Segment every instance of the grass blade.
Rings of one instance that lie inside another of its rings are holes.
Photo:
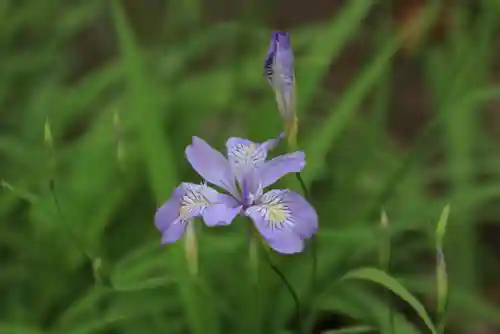
[[[395,279],[379,269],[371,268],[362,268],[347,273],[342,279],[345,280],[356,279],[374,282],[388,289],[405,301],[412,307],[433,334],[437,334],[435,327],[423,305],[403,286]]]

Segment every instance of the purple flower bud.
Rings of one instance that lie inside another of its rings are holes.
[[[295,85],[294,58],[291,46],[290,36],[288,32],[273,32],[267,55],[264,62],[264,72],[269,83],[275,92],[276,99],[281,116],[285,123],[285,128],[288,136],[295,136],[296,127],[295,102]]]

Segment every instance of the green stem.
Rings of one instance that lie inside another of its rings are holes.
[[[273,263],[270,255],[268,251],[265,251],[266,259],[270,267],[273,271],[280,279],[284,284],[292,297],[296,305],[296,315],[298,324],[299,332],[305,334],[305,331],[302,322],[301,308],[299,296],[291,284],[281,270]]]
[[[56,208],[58,217],[62,224],[66,227],[68,234],[75,244],[78,249],[93,263],[93,258],[91,254],[87,251],[80,240],[72,230],[69,225],[69,223],[65,217],[62,210],[55,188],[55,183],[53,179],[50,179],[49,184],[49,188],[50,192],[54,205]]]
[[[381,233],[380,256],[380,268],[388,274],[390,274],[391,245],[391,234],[389,228],[389,222],[386,214],[384,210],[382,210],[381,221]],[[388,320],[390,333],[393,334],[395,333],[394,328],[394,312],[393,307],[391,301],[391,295],[389,290],[384,290],[384,298],[388,308]]]
[[[259,247],[258,243],[259,241],[253,229],[252,228],[249,232],[250,241],[249,239],[249,255],[250,269],[252,277],[252,285],[255,292],[255,308],[252,310],[255,311],[255,322],[254,329],[250,332],[255,333],[261,333],[260,305],[260,301],[259,270],[259,260],[260,256]]]

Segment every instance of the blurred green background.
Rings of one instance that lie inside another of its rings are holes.
[[[183,241],[160,248],[160,236],[152,223],[155,211],[180,181],[199,182],[199,178],[184,159],[184,150],[195,134],[220,150],[230,135],[262,141],[277,135],[283,129],[272,92],[263,75],[263,62],[272,30],[290,30],[296,61],[297,95],[300,122],[299,147],[307,153],[307,165],[303,175],[321,220],[317,241],[318,271],[313,291],[309,289],[312,267],[311,248],[301,255],[271,257],[299,294],[308,333],[322,333],[354,325],[360,334],[369,325],[377,333],[390,333],[387,307],[393,308],[394,334],[429,332],[413,308],[374,284],[339,280],[345,273],[363,266],[380,267],[381,250],[391,246],[390,266],[385,268],[425,305],[433,319],[436,301],[434,229],[445,204],[452,204],[444,246],[449,278],[450,294],[446,333],[499,333],[500,302],[500,103],[500,42],[500,4],[499,0],[455,1],[300,1],[104,0],[0,0],[0,333],[14,334],[139,333],[197,334],[292,333],[299,327],[294,301],[278,276],[261,261],[257,285],[248,264],[248,249],[243,219],[226,228],[209,229],[197,223],[198,273],[193,276],[187,263]],[[295,177],[289,176],[280,184],[301,191]],[[388,216],[388,227],[381,229],[380,216],[383,207]],[[47,139],[47,128],[50,124],[53,148]]]

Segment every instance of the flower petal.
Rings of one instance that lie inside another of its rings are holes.
[[[295,233],[292,229],[285,227],[271,226],[268,219],[266,217],[265,210],[260,210],[253,207],[248,208],[245,213],[253,220],[254,224],[266,242],[276,251],[280,253],[289,254],[297,253],[302,251],[304,247],[304,243],[301,237]]]
[[[293,153],[283,155],[276,157],[271,160],[265,162],[258,170],[258,177],[261,183],[264,188],[273,184],[278,180],[285,175],[289,173],[295,173],[299,172],[304,168],[305,164],[305,155],[302,151],[298,151]]]
[[[193,137],[192,144],[187,147],[185,152],[188,160],[196,172],[208,182],[221,187],[233,195],[237,195],[237,192],[232,172],[227,159],[219,152],[215,150],[203,140],[197,137]]]
[[[242,207],[240,206],[233,208],[229,207],[225,204],[215,204],[207,207],[203,214],[203,218],[206,225],[210,227],[224,225],[229,225],[234,219],[238,214],[241,211]]]
[[[270,85],[276,89],[276,85],[278,81],[283,81],[282,77],[291,79],[288,81],[293,81],[293,63],[294,61],[289,34],[286,32],[276,31],[278,32],[273,32],[267,54],[264,63],[264,73]]]
[[[294,82],[294,58],[291,46],[290,35],[286,32],[278,32],[275,38],[277,38],[276,45],[274,67],[274,74],[273,81],[275,82],[279,81],[280,84],[289,86],[293,86]]]
[[[269,240],[269,244],[271,248],[280,253],[287,254],[292,254],[302,252],[304,249],[304,241],[298,236],[294,234],[284,234],[280,238],[273,240]]]
[[[257,166],[262,165],[266,159],[268,151],[267,146],[263,146],[259,143],[255,143],[249,140],[240,138],[235,138],[233,137],[228,140],[226,144],[229,163],[233,172],[237,179],[241,182],[242,177]]]
[[[211,188],[204,184],[200,185],[198,184],[186,183],[182,183],[180,187],[181,187],[182,195],[180,199],[180,216],[185,219],[197,217],[201,216],[206,208],[211,205],[217,202],[218,197],[219,193],[215,190]]]
[[[250,217],[265,240],[275,249],[280,252],[287,249],[296,251],[300,251],[304,245],[298,241],[310,237],[317,231],[318,224],[316,212],[307,201],[302,198],[299,194],[288,190],[273,190],[264,194],[256,205],[249,207],[244,214]]]
[[[174,190],[170,199],[158,209],[155,218],[155,225],[162,234],[162,243],[176,242],[184,233],[186,225],[192,221],[192,219],[201,216],[208,217],[206,223],[213,226],[221,222],[230,223],[234,217],[241,209],[236,210],[229,201],[229,196],[221,194],[204,184],[202,185],[187,183],[182,183],[179,187]]]
[[[157,229],[162,233],[166,231],[174,221],[176,221],[179,216],[180,204],[180,199],[182,195],[181,187],[177,187],[171,194],[171,198],[160,207],[156,212],[154,221]]]
[[[278,33],[273,31],[270,43],[266,56],[264,60],[264,73],[269,84],[272,86],[273,78],[273,67],[275,60],[276,49],[277,47]]]
[[[262,143],[256,143],[247,139],[231,137],[226,143],[229,164],[240,185],[243,185],[243,178],[265,162],[268,152],[276,147],[285,134],[281,133],[279,137],[268,140]]]
[[[176,241],[182,237],[185,232],[186,225],[190,223],[190,220],[185,220],[180,218],[176,220],[162,233],[162,244],[171,243],[175,242]]]

